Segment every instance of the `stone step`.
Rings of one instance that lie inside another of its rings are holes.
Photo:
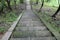
[[[28,37],[26,38],[12,38],[9,40],[57,40],[53,37]]]
[[[16,27],[16,29],[14,30],[19,31],[25,31],[29,30],[34,31],[43,31],[47,30],[46,27],[41,27],[43,26],[39,27]]]
[[[35,18],[23,18],[20,20],[25,21],[32,21],[30,20],[35,21],[39,21],[41,19]]]
[[[24,26],[22,27],[26,26],[24,27],[31,26],[29,27],[33,26],[31,27],[38,26],[44,26],[41,22],[35,21],[24,21],[19,23],[18,22],[18,26]]]
[[[36,24],[40,24],[38,25],[42,24],[43,25],[41,21],[31,21],[27,20],[29,21],[22,21],[19,23],[27,23]]]
[[[21,23],[16,26],[18,27],[46,27],[43,25],[39,25],[29,24],[31,25],[27,24],[23,24]]]
[[[49,31],[15,31],[12,35],[12,37],[17,38],[28,37],[48,37],[52,36]]]

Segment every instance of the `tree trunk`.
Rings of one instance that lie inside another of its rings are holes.
[[[0,11],[1,14],[3,11],[3,6]]]
[[[40,0],[36,0],[36,4],[38,4],[38,1]]]
[[[8,5],[8,7],[11,11],[12,9],[10,4],[10,0],[6,0]]]
[[[41,12],[41,10],[44,4],[44,0],[41,0],[42,2],[41,8],[40,8],[39,12]]]
[[[24,3],[24,0],[20,0],[20,3]]]
[[[56,13],[51,16],[54,17],[54,19],[60,10],[60,4],[56,12],[54,12]]]
[[[16,0],[14,0],[15,6],[15,10],[16,8]]]

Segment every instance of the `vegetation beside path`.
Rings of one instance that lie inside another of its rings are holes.
[[[25,5],[23,1],[21,3],[21,0],[13,0],[7,1],[9,0],[3,1],[5,0],[0,0],[0,5],[1,3],[0,8],[0,35],[3,35],[11,26],[13,23],[17,18],[24,9],[25,11]],[[1,38],[3,36],[0,37]],[[1,8],[2,8],[2,9],[1,10]]]
[[[58,3],[58,0],[55,1],[55,0],[51,0],[47,2],[46,1],[44,1],[44,4],[42,5],[41,0],[40,1],[38,1],[38,4],[35,4],[36,2],[35,0],[34,1],[32,1],[32,9],[33,11],[36,11],[40,18],[42,18],[46,22],[46,25],[50,26],[48,27],[49,30],[51,28],[52,31],[51,32],[54,32],[52,29],[56,30],[55,32],[57,33],[58,32],[58,34],[55,34],[55,35],[59,35],[60,38],[60,10],[59,10],[59,6],[60,4]],[[55,15],[53,16],[53,15]],[[52,1],[52,2],[51,1]],[[54,1],[54,2],[53,2]],[[53,4],[54,3],[54,4]],[[49,25],[48,24],[49,24]],[[51,27],[50,27],[51,26]]]

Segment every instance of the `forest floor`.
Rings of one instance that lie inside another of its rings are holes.
[[[21,5],[17,5],[16,8],[16,10],[14,6],[12,6],[12,11],[10,12],[6,10],[3,11],[5,12],[1,15],[0,16],[0,38],[3,36],[6,31],[10,28],[14,21],[15,21],[22,11],[23,10],[25,9],[25,4],[19,4]]]
[[[42,13],[46,13],[51,16],[56,12],[57,8],[57,7],[48,6],[44,5],[42,9]],[[33,5],[33,9],[37,11],[38,12],[41,6],[42,5]],[[60,19],[60,12],[59,12],[56,17],[59,21]]]

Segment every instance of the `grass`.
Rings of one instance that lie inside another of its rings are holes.
[[[4,14],[3,13],[0,17],[0,32],[3,33],[7,31],[9,29],[7,28],[11,28],[10,27],[12,23],[12,22],[16,20],[18,16],[16,12],[15,11],[11,11],[11,12]]]
[[[9,12],[11,13],[2,14],[0,17],[0,22],[12,22],[16,20],[17,16],[15,12]]]
[[[46,3],[45,1],[45,4],[49,6],[53,6],[57,7],[58,5],[58,0],[51,0],[51,1]]]
[[[16,0],[16,3],[17,5],[20,4],[20,0]],[[11,5],[15,5],[14,2],[14,0],[11,0]]]
[[[43,9],[42,7],[43,14],[45,11],[45,13],[49,15],[53,15],[56,11],[58,7],[49,6],[44,4]],[[37,4],[39,5],[32,5],[33,9],[38,10],[40,9],[41,5]],[[48,13],[49,13],[50,14],[48,14]]]
[[[7,14],[6,15],[5,20],[9,22],[10,21],[11,22],[15,21],[17,17],[16,13],[12,12],[11,12]]]
[[[48,24],[49,22],[52,27],[53,28],[58,31],[60,32],[60,29],[56,22],[49,16],[45,14],[47,13],[42,14],[44,13],[40,14],[42,13],[39,13],[41,17],[42,17]],[[43,16],[41,16],[41,15],[42,15]]]
[[[0,34],[3,34],[5,30],[4,27],[0,27]]]
[[[22,13],[22,9],[19,9],[20,4],[20,0],[16,0],[16,6],[17,6],[15,10],[14,8],[14,4],[15,6],[14,1],[15,0],[12,0],[11,3],[12,11],[9,12],[9,10],[4,10],[5,13],[2,13],[0,16],[0,32],[6,32],[11,26],[12,23],[14,23],[12,22],[16,20],[20,13],[21,11]]]

